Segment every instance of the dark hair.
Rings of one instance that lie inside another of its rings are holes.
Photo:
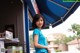
[[[33,18],[33,20],[32,25],[33,29],[38,28],[36,24],[36,23],[40,18],[41,17],[42,18],[44,22],[42,28],[45,26],[45,22],[44,17],[40,14],[36,14]]]

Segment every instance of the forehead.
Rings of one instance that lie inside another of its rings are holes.
[[[42,16],[41,18],[40,16],[39,20],[43,20]]]

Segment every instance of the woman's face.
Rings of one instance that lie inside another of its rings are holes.
[[[38,21],[37,20],[36,24],[38,28],[42,28],[44,22],[42,17],[40,17]]]

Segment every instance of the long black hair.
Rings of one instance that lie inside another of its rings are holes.
[[[33,20],[32,25],[33,29],[38,28],[36,24],[36,23],[40,18],[41,17],[42,18],[44,23],[43,24],[42,29],[45,25],[45,22],[44,17],[40,14],[36,14],[33,18]]]

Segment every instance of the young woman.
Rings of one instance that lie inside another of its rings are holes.
[[[50,52],[46,38],[42,33],[41,29],[44,27],[45,23],[45,22],[42,15],[41,14],[37,14],[33,17],[33,21],[32,25],[34,30],[33,33],[33,37],[34,45],[36,53],[50,53]]]

